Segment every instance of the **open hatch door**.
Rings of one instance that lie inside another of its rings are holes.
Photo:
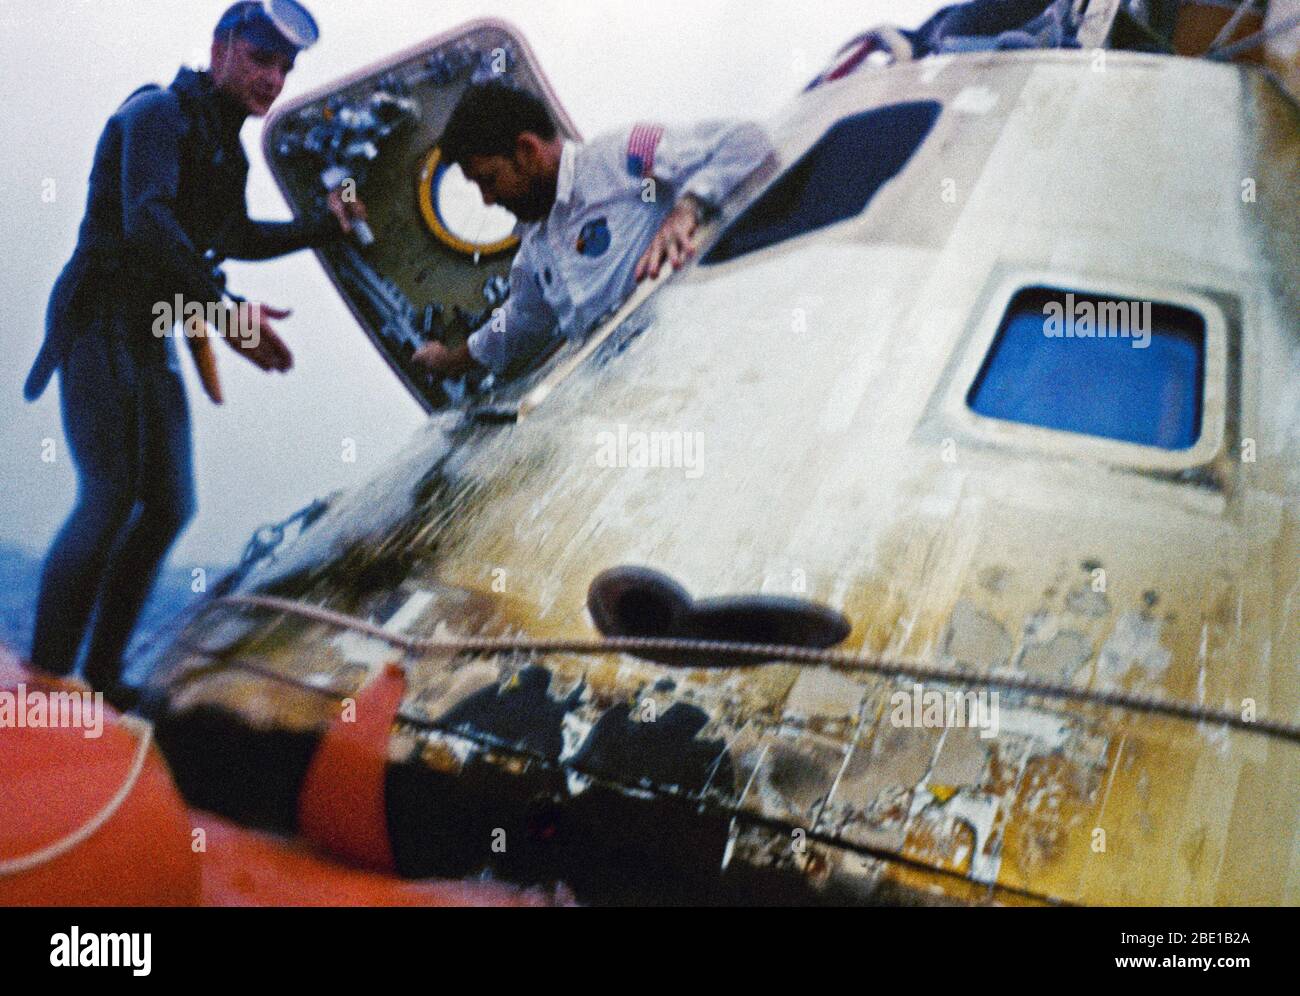
[[[367,207],[374,240],[369,246],[353,239],[316,251],[326,272],[370,340],[421,405],[431,411],[450,402],[439,379],[410,363],[410,355],[431,339],[458,346],[508,294],[507,274],[518,245],[513,216],[503,208],[484,206],[476,188],[458,170],[441,164],[437,142],[460,96],[471,83],[500,79],[544,99],[560,132],[570,138],[580,138],[519,30],[501,20],[485,19],[469,22],[287,103],[271,117],[264,132],[263,151],[274,177],[296,216],[324,199],[326,190],[350,179]]]

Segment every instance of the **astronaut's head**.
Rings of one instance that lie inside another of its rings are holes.
[[[545,218],[555,201],[562,140],[545,104],[537,97],[499,82],[470,86],[453,112],[439,144],[445,164],[459,164],[466,177],[477,185],[486,205],[500,204],[521,221],[530,222]]]

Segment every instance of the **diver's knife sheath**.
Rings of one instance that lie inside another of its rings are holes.
[[[206,323],[197,318],[187,326],[186,340],[194,360],[204,390],[213,403],[220,405],[224,400],[215,355],[208,335],[209,329]],[[202,328],[198,327],[201,322]]]

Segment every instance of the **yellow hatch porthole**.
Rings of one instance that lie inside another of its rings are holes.
[[[457,253],[476,258],[489,256],[514,249],[520,239],[514,234],[515,218],[510,212],[496,205],[489,207],[482,202],[475,187],[456,166],[448,167],[441,162],[441,151],[435,146],[424,158],[419,174],[417,190],[420,212],[429,230],[437,240]]]

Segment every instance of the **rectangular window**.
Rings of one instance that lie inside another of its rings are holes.
[[[725,262],[788,239],[822,228],[859,214],[884,184],[901,171],[934,126],[942,106],[934,101],[916,101],[882,107],[841,119],[732,223],[701,261],[703,265]]]
[[[970,408],[981,415],[1067,432],[1080,433],[1171,450],[1189,449],[1200,436],[1205,366],[1205,320],[1196,311],[1183,307],[1144,300],[1127,300],[1045,287],[1020,289],[1010,300],[989,353],[966,398]]]

